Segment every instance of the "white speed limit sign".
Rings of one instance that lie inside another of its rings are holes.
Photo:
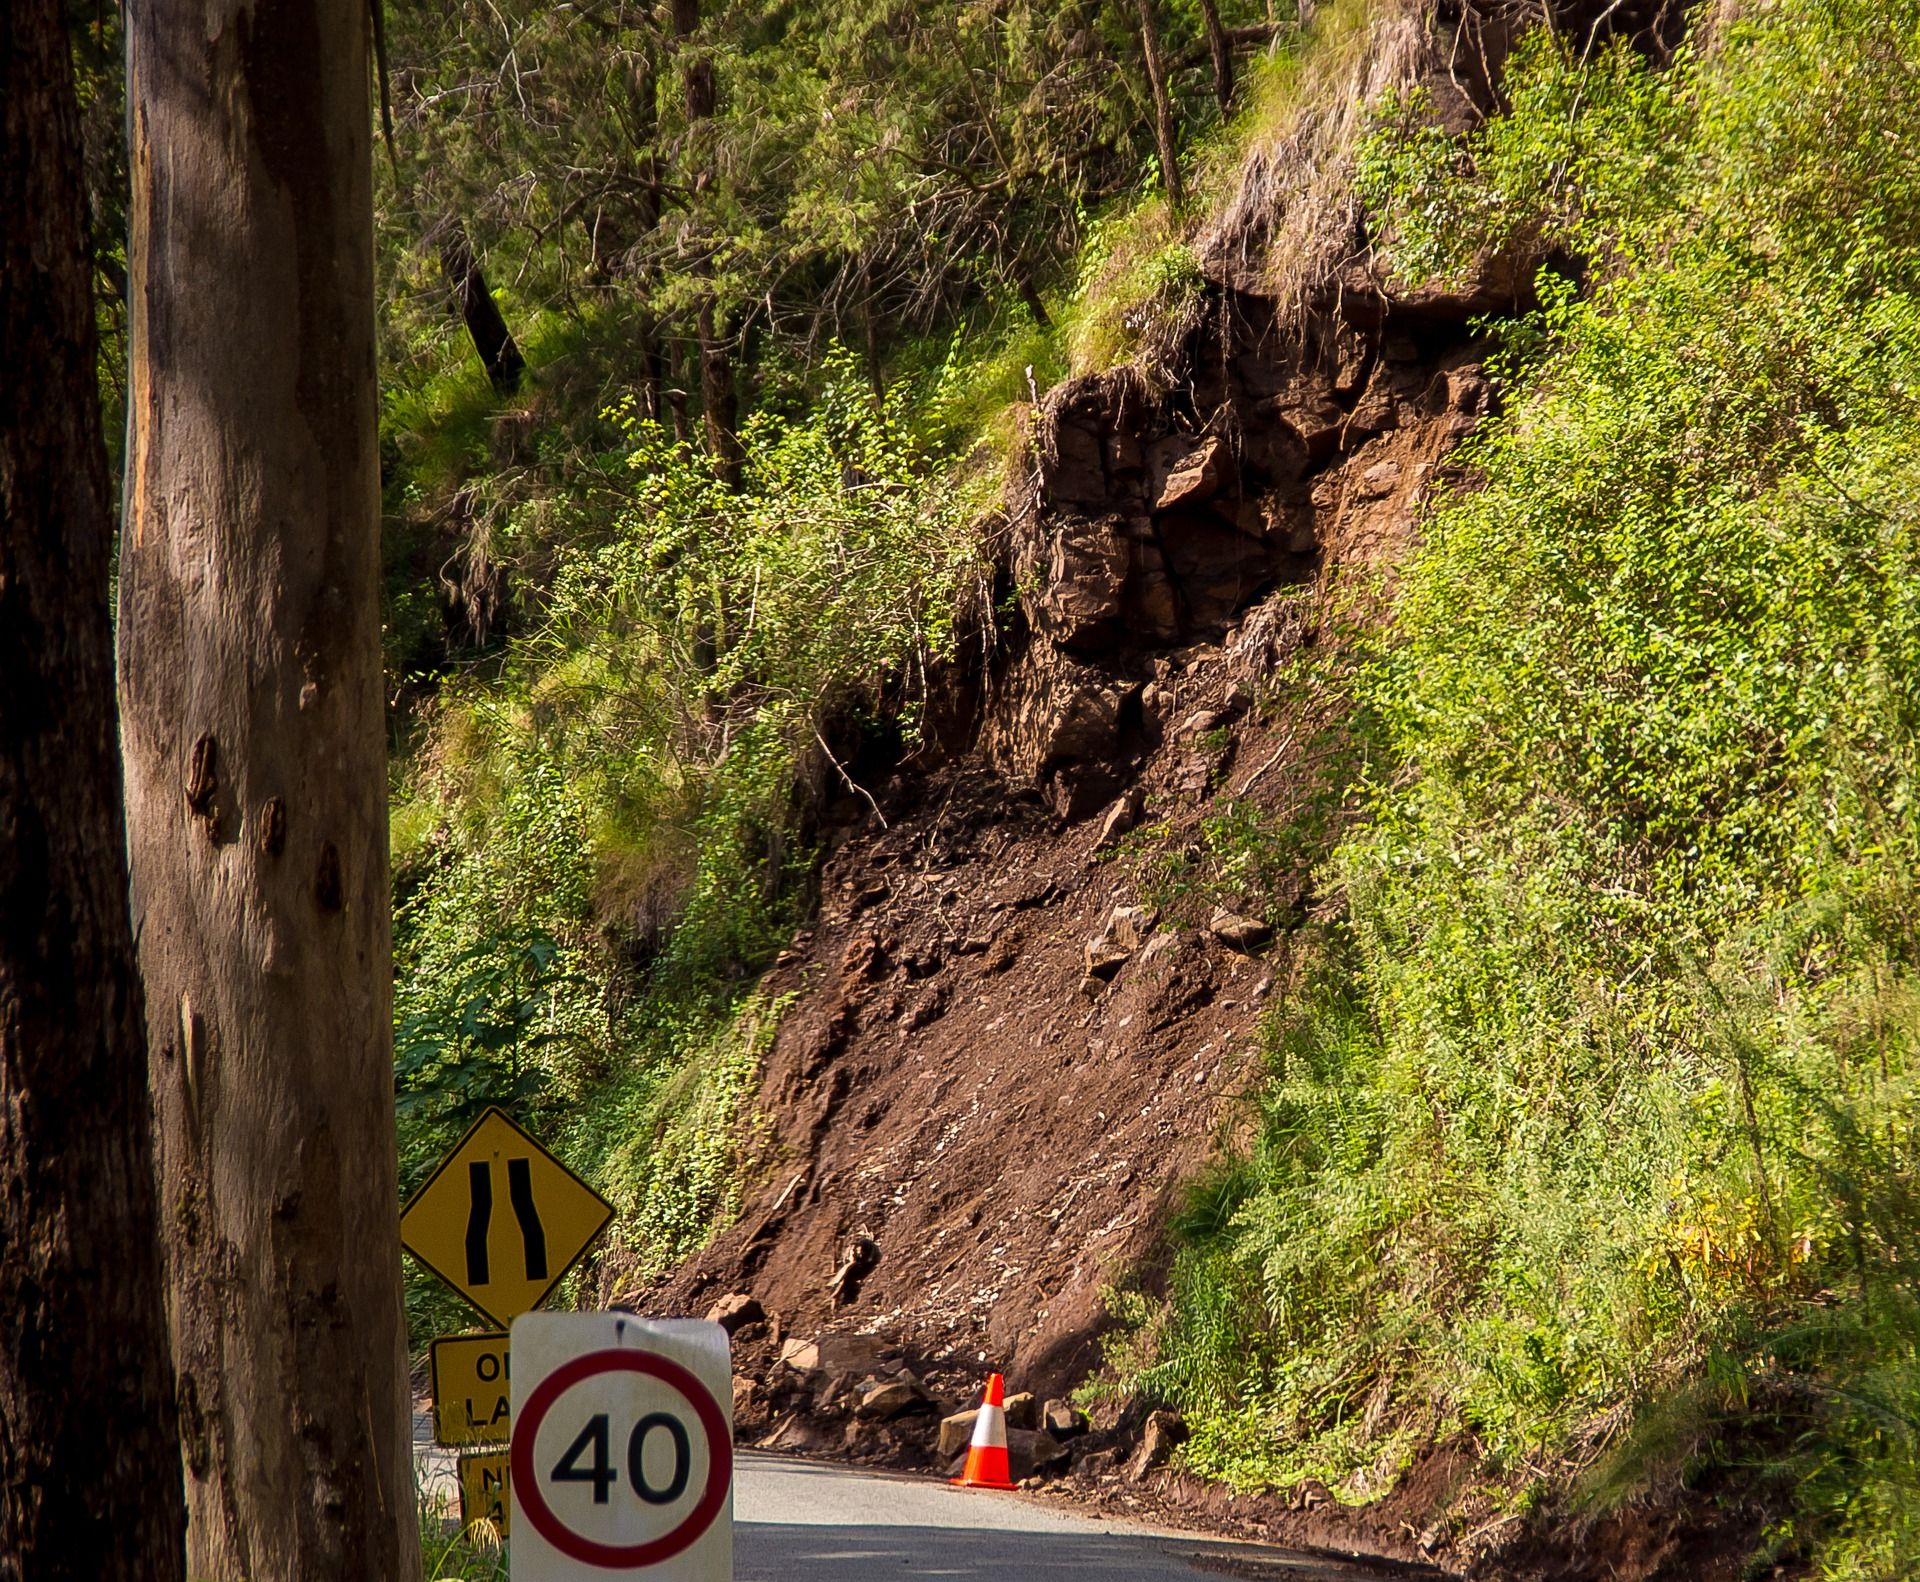
[[[718,1324],[688,1320],[651,1320],[618,1313],[568,1314],[530,1313],[512,1323],[512,1437],[510,1459],[513,1582],[578,1582],[618,1575],[672,1582],[732,1582],[732,1474],[730,1350],[727,1335]]]

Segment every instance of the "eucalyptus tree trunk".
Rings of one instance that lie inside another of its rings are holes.
[[[79,130],[61,0],[12,0],[0,23],[0,278],[0,414],[0,1578],[38,1582],[179,1582],[184,1570],[184,1512],[156,1221],[143,1013],[127,899],[109,621],[110,494],[100,416],[95,328]]]
[[[518,391],[525,368],[524,358],[500,309],[476,255],[464,223],[456,216],[449,216],[438,229],[435,237],[444,277],[478,356],[497,395],[510,395]]]
[[[121,679],[133,904],[145,989],[188,1497],[190,1575],[208,1582],[413,1582],[420,1572],[400,1283],[391,1055],[390,932],[379,618],[368,37],[365,0],[142,0],[128,9],[132,181],[130,439],[121,569]]]
[[[1155,112],[1155,130],[1164,187],[1170,204],[1177,209],[1184,205],[1184,188],[1178,159],[1176,127],[1158,28],[1151,0],[1135,0],[1144,61]]]
[[[738,405],[731,358],[728,314],[710,292],[700,298],[696,312],[703,417],[708,451],[722,480],[730,489],[738,489],[742,480],[744,456],[738,437]],[[717,84],[712,56],[706,48],[691,43],[700,26],[700,0],[672,0],[670,13],[674,34],[686,54],[682,64],[685,118],[691,133],[713,118],[717,108]],[[691,186],[697,199],[709,183],[709,171],[691,171]],[[693,271],[704,279],[710,272],[704,260],[698,260]]]
[[[1212,66],[1216,97],[1223,121],[1230,114],[1234,83],[1231,39],[1221,21],[1217,0],[1199,0]]]

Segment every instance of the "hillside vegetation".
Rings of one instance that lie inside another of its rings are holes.
[[[753,985],[807,911],[821,811],[916,748],[929,671],[992,642],[992,574],[983,542],[1026,403],[1068,369],[1121,353],[1161,303],[1189,298],[1200,280],[1189,252],[1166,235],[1149,91],[1133,12],[1110,4],[907,6],[854,1],[804,10],[739,3],[690,9],[626,3],[587,15],[533,3],[396,15],[391,61],[395,140],[380,211],[387,353],[388,652],[396,699],[396,1008],[404,1187],[414,1184],[487,1103],[507,1103],[567,1146],[621,1208],[622,1239],[656,1270],[694,1250],[737,1203],[744,1103],[775,1018]],[[508,260],[479,285],[515,336],[524,371],[492,379],[447,295],[450,216],[474,257]],[[1160,19],[1172,105],[1189,136],[1219,135],[1199,10],[1180,5]],[[1303,46],[1266,4],[1227,3],[1217,13],[1241,34],[1242,96],[1255,97]],[[418,1344],[460,1309],[417,1272],[408,1288]]]
[[[819,845],[935,734],[942,683],[992,653],[1019,593],[994,557],[1003,477],[1050,382],[1131,358],[1156,381],[1231,267],[1300,297],[1357,252],[1410,289],[1516,262],[1537,275],[1537,310],[1492,322],[1499,402],[1428,496],[1416,552],[1389,574],[1323,589],[1345,642],[1317,660],[1349,703],[1358,820],[1286,841],[1327,854],[1261,1031],[1246,1113],[1175,1217],[1166,1280],[1118,1281],[1108,1387],[1185,1410],[1188,1466],[1237,1485],[1373,1499],[1434,1446],[1465,1447],[1474,1495],[1457,1503],[1462,1554],[1517,1513],[1601,1514],[1648,1496],[1743,1512],[1756,1557],[1836,1578],[1901,1578],[1920,1568],[1920,1223],[1915,1130],[1920,1024],[1920,4],[1803,0],[1695,7],[1682,46],[1589,30],[1598,8],[1481,8],[1523,22],[1495,113],[1465,132],[1398,64],[1436,15],[1413,3],[1219,7],[1241,48],[1231,116],[1215,103],[1202,7],[1160,6],[1189,191],[1170,201],[1129,6],[847,4],[720,8],[680,35],[650,5],[583,14],[509,5],[402,23],[393,44],[398,148],[382,208],[395,386],[386,397],[402,1176],[414,1182],[482,1105],[506,1102],[559,1140],[616,1201],[627,1254],[655,1272],[694,1252],[739,1205],[753,1151],[755,1077],[784,1007],[757,980],[810,912]],[[431,274],[449,213],[462,214],[528,362],[524,380],[488,380]],[[678,91],[694,51],[720,85],[708,112]],[[418,1341],[452,1313],[422,1282],[409,1290]],[[738,453],[709,441],[724,396]]]
[[[1364,189],[1396,270],[1415,281],[1521,245],[1549,254],[1538,314],[1503,326],[1505,411],[1469,443],[1461,486],[1434,499],[1385,633],[1354,685],[1383,755],[1366,820],[1328,863],[1326,913],[1294,994],[1270,1016],[1255,1137],[1192,1196],[1160,1351],[1141,1376],[1199,1418],[1195,1463],[1240,1483],[1323,1478],[1349,1500],[1377,1492],[1419,1445],[1460,1435],[1521,1494],[1558,1485],[1594,1509],[1651,1484],[1774,1500],[1767,1550],[1838,1576],[1904,1577],[1920,1562],[1920,1204],[1915,1197],[1917,749],[1920,461],[1920,195],[1911,148],[1920,96],[1920,10],[1811,0],[1704,18],[1671,64],[1539,32],[1508,69],[1509,110],[1463,140],[1438,133],[1417,100],[1388,107],[1362,153]]]

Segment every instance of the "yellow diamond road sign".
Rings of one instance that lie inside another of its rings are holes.
[[[402,1245],[494,1322],[505,1327],[516,1315],[536,1309],[613,1216],[611,1207],[497,1108],[489,1108],[402,1210]]]

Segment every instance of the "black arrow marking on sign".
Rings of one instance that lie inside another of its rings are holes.
[[[548,1278],[547,1242],[533,1195],[528,1157],[507,1160],[509,1198],[523,1237],[527,1279],[534,1281]],[[468,1283],[476,1286],[490,1284],[488,1240],[493,1201],[490,1161],[474,1161],[469,1164],[470,1212],[465,1244]]]
[[[467,1277],[471,1285],[489,1284],[488,1235],[492,1206],[491,1167],[488,1161],[475,1161],[469,1164],[470,1196],[470,1213],[466,1236]]]
[[[521,1229],[524,1243],[527,1276],[528,1280],[544,1280],[548,1273],[547,1250],[543,1226],[534,1203],[530,1175],[530,1160],[524,1157],[507,1160],[509,1196]]]

